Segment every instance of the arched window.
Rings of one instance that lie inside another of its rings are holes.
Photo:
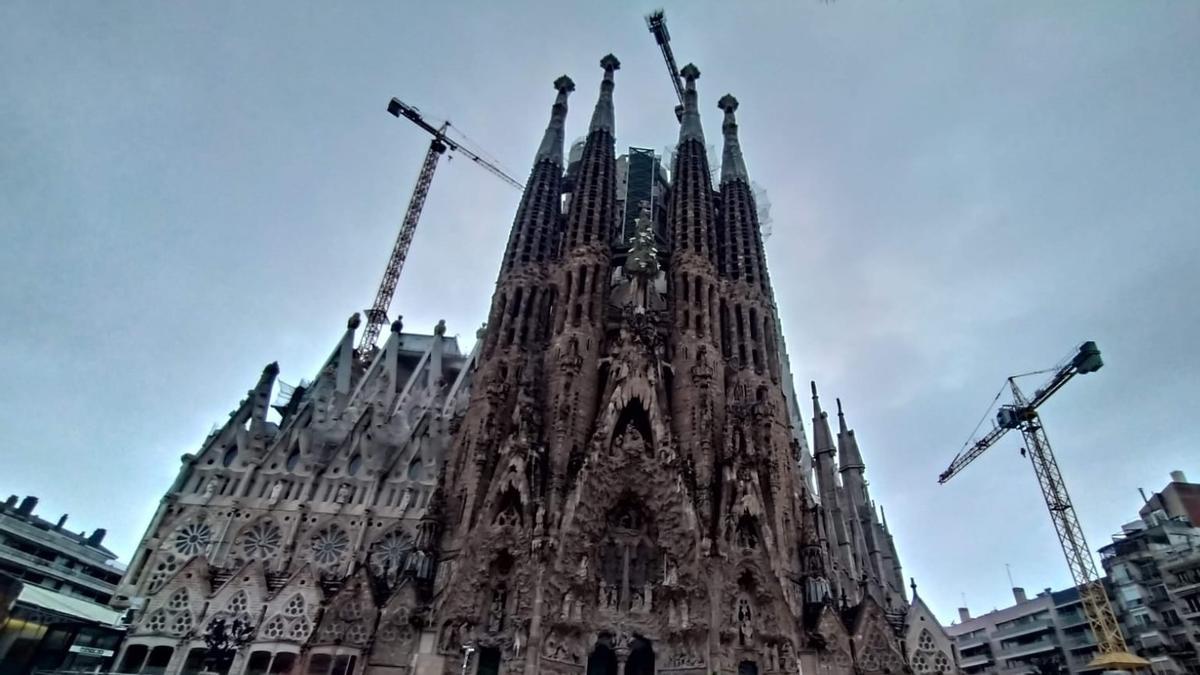
[[[233,463],[237,456],[238,452],[236,445],[227,449],[221,460],[224,467],[230,467]]]
[[[356,453],[350,460],[347,467],[347,471],[348,475],[352,476],[356,475],[361,468],[363,460],[361,454]]]
[[[618,661],[615,653],[611,647],[604,642],[598,642],[588,659],[586,675],[617,675],[618,671]]]
[[[301,456],[299,448],[295,447],[289,454],[285,463],[286,469],[291,472],[294,472],[298,466]]]
[[[409,480],[418,481],[423,480],[425,476],[424,467],[420,457],[414,457],[409,464],[407,472],[407,476]]]

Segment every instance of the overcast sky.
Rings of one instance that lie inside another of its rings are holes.
[[[1076,379],[1042,409],[1044,420],[1093,549],[1137,514],[1138,488],[1161,489],[1173,468],[1200,478],[1197,441],[1200,205],[1200,2],[854,2],[668,4],[668,20],[679,64],[697,63],[705,133],[719,147],[719,95],[735,93],[749,173],[770,193],[774,223],[767,254],[799,391],[816,378],[829,408],[840,395],[865,454],[872,493],[886,508],[906,571],[945,622],[964,598],[975,613],[1010,603],[1005,562],[1018,586],[1062,588],[1070,580],[1019,437],[1007,438],[946,487],[935,483],[1007,375],[1051,366],[1083,339],[1097,340],[1107,364],[1099,373]],[[372,300],[428,140],[419,129],[384,112],[392,95],[452,122],[524,180],[548,115],[554,78],[565,72],[576,80],[567,138],[583,135],[600,80],[599,58],[611,51],[622,60],[615,91],[618,144],[665,148],[678,135],[664,65],[641,17],[652,5],[607,3],[106,3],[37,1],[0,3],[0,369],[9,381],[0,394],[0,493],[38,494],[47,519],[68,511],[75,529],[109,528],[109,545],[127,560],[179,463],[242,398],[266,363],[278,359],[285,383],[313,376],[353,313]],[[519,194],[461,157],[440,165],[394,304],[409,330],[429,330],[441,318],[468,349],[485,312]]]

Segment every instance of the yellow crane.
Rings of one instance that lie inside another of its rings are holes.
[[[1006,384],[1012,395],[1013,402],[999,406],[993,428],[978,436],[979,426],[939,479],[939,483],[945,484],[1011,430],[1019,428],[1027,445],[1021,452],[1029,457],[1091,628],[1097,642],[1098,654],[1088,667],[1095,668],[1133,670],[1150,666],[1149,662],[1129,652],[1102,582],[1039,416],[1037,409],[1076,375],[1093,373],[1104,365],[1095,342],[1089,341],[1079,346],[1076,352],[1053,368],[1009,377]],[[1050,379],[1029,398],[1017,385],[1016,378],[1051,373]],[[993,401],[993,407],[1004,391],[1003,387]]]

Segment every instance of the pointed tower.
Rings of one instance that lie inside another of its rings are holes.
[[[552,283],[557,292],[554,312],[553,333],[546,355],[545,367],[548,374],[548,388],[546,406],[548,452],[550,460],[548,508],[554,519],[560,518],[561,502],[579,467],[588,437],[598,395],[599,361],[604,335],[609,290],[608,277],[611,266],[611,239],[617,223],[616,201],[615,126],[613,105],[614,73],[620,66],[619,60],[610,53],[599,62],[604,73],[573,187],[559,263]]]
[[[700,74],[696,66],[689,64],[680,71],[685,80],[684,101],[667,213],[668,231],[672,253],[669,275],[669,302],[671,317],[671,354],[675,376],[672,382],[671,413],[684,460],[692,467],[695,484],[696,508],[707,537],[716,538],[719,501],[713,502],[714,492],[719,495],[721,477],[717,465],[719,448],[723,445],[724,387],[716,324],[719,281],[715,261],[716,210],[704,136],[698,107],[696,81]]]
[[[461,534],[473,525],[500,461],[501,441],[516,430],[518,419],[538,419],[536,393],[518,391],[520,381],[535,379],[542,363],[540,357],[551,330],[550,315],[556,299],[554,288],[548,283],[549,269],[556,255],[561,224],[559,204],[563,178],[563,139],[568,97],[575,87],[570,77],[562,76],[553,83],[557,94],[546,131],[535,156],[527,185],[514,219],[493,298],[467,417],[462,423],[466,432],[456,436],[456,450],[451,454],[447,477],[453,492],[445,496],[450,513],[462,514],[454,527]],[[530,410],[526,413],[513,413],[521,405]],[[526,433],[538,433],[531,424]]]
[[[829,424],[827,412],[822,411],[815,382],[812,382],[814,463],[822,514],[827,540],[826,547],[832,559],[833,571],[831,578],[836,596],[857,597],[859,573],[840,487],[837,477],[836,455],[837,451]]]
[[[865,468],[853,430],[848,427],[840,399],[837,401],[839,428],[838,438],[839,458],[839,473],[841,478],[843,503],[846,509],[844,515],[847,523],[861,581],[866,583],[866,587],[881,591],[883,587],[877,557],[873,552],[874,545],[871,541],[871,507],[864,474]],[[875,592],[875,600],[882,605],[885,601],[885,594]]]

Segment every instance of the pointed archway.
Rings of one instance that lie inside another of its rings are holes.
[[[588,658],[586,671],[586,675],[618,675],[618,661],[615,652],[608,643],[607,636],[602,636],[595,646]]]
[[[635,636],[631,645],[631,650],[625,665],[624,675],[654,675],[655,669],[655,658],[653,649],[650,641],[639,636]]]

